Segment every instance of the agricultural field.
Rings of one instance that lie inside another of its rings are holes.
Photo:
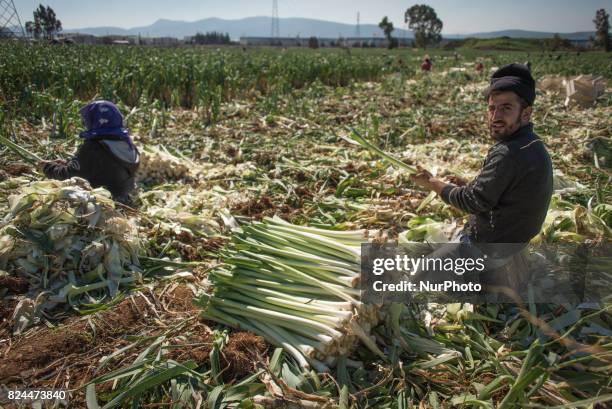
[[[486,106],[482,96],[491,69],[512,62],[530,62],[535,80],[547,75],[595,74],[612,81],[610,57],[604,53],[491,52],[472,50],[432,51],[433,71],[422,74],[419,67],[425,52],[416,50],[184,48],[34,46],[0,43],[0,337],[0,391],[26,387],[70,390],[68,402],[55,401],[56,407],[223,408],[428,408],[607,407],[612,400],[612,304],[579,306],[558,303],[496,304],[395,304],[377,309],[359,303],[359,242],[370,239],[445,242],[465,223],[466,216],[411,184],[408,173],[354,142],[353,128],[368,141],[413,167],[419,164],[445,180],[460,184],[476,176],[491,143],[486,126]],[[555,168],[555,194],[538,241],[603,244],[611,241],[612,94],[609,87],[592,107],[564,107],[564,94],[538,91],[533,118],[536,133],[544,140]],[[68,159],[80,143],[79,107],[99,97],[116,102],[141,153],[137,195],[130,207],[115,204],[104,189],[91,190],[82,180],[47,181],[34,165],[34,158]],[[485,65],[484,73],[474,71],[477,61]]]

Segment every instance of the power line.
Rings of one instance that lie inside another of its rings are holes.
[[[15,6],[13,0],[0,0],[0,38],[25,38],[26,35]]]

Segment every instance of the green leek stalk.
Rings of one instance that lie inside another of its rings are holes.
[[[392,164],[400,168],[405,170],[410,173],[417,173],[417,169],[407,164],[393,156],[385,152],[370,142],[362,136],[354,128],[350,127],[348,128],[352,134],[352,139],[359,143],[363,147],[375,153]]]
[[[43,160],[35,154],[29,151],[15,143],[4,137],[0,135],[0,144],[2,144],[20,156],[26,161],[35,165]]]
[[[363,147],[375,153],[387,161],[399,168],[406,170],[410,175],[418,172],[416,168],[407,164],[393,156],[385,152],[370,142],[362,136],[353,128],[349,128],[352,134],[352,138]],[[418,213],[424,208],[435,198],[436,194],[434,191],[431,191],[426,198],[422,200],[416,211]]]

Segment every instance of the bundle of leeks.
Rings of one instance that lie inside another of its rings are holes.
[[[210,277],[213,287],[213,295],[205,295],[197,302],[204,308],[203,317],[232,327],[251,331],[261,335],[271,343],[285,348],[303,368],[313,367],[322,371],[334,365],[337,357],[348,353],[359,339],[374,352],[385,358],[368,334],[378,319],[375,307],[360,302],[360,244],[367,241],[367,230],[335,231],[294,225],[275,217],[245,225],[233,231],[231,243],[224,257],[224,265],[212,272]]]

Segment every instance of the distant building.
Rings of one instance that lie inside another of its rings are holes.
[[[141,45],[164,46],[173,46],[183,44],[183,41],[173,37],[144,37],[133,35],[110,35],[100,36],[100,37],[88,34],[76,33],[62,33],[62,36],[57,39],[63,42],[67,40],[76,44],[82,44],[93,45],[97,44],[116,45]]]
[[[319,47],[332,47],[336,46],[357,47],[371,47],[382,48],[387,47],[388,43],[385,37],[361,37],[333,38],[317,37]],[[296,37],[282,37],[278,38],[268,37],[240,37],[240,45],[245,46],[272,46],[295,47],[308,47],[309,37],[304,38]],[[396,38],[400,47],[411,47],[413,43],[413,39],[401,38]]]
[[[278,38],[270,37],[240,37],[240,45],[245,46],[282,46],[286,47],[303,46],[308,46],[308,39],[304,39],[297,37],[282,37]],[[321,44],[322,39],[319,39],[319,46],[325,46]]]
[[[166,46],[171,46],[178,45],[183,42],[177,38],[171,37],[144,37],[140,39],[140,44],[143,45]]]
[[[388,46],[388,40],[384,37],[349,37],[344,39],[343,38],[344,45],[351,47],[369,47],[384,48]],[[401,37],[394,37],[400,47],[413,47],[413,39]]]
[[[592,48],[593,45],[590,39],[569,39],[570,44],[575,47],[582,48]]]
[[[72,40],[76,44],[86,44],[90,45],[95,44],[102,44],[101,38],[93,35],[88,34],[74,33],[62,33],[62,37],[68,40]]]
[[[140,44],[140,40],[138,36],[111,35],[107,35],[102,37],[101,38],[102,44],[115,45],[136,45]]]

